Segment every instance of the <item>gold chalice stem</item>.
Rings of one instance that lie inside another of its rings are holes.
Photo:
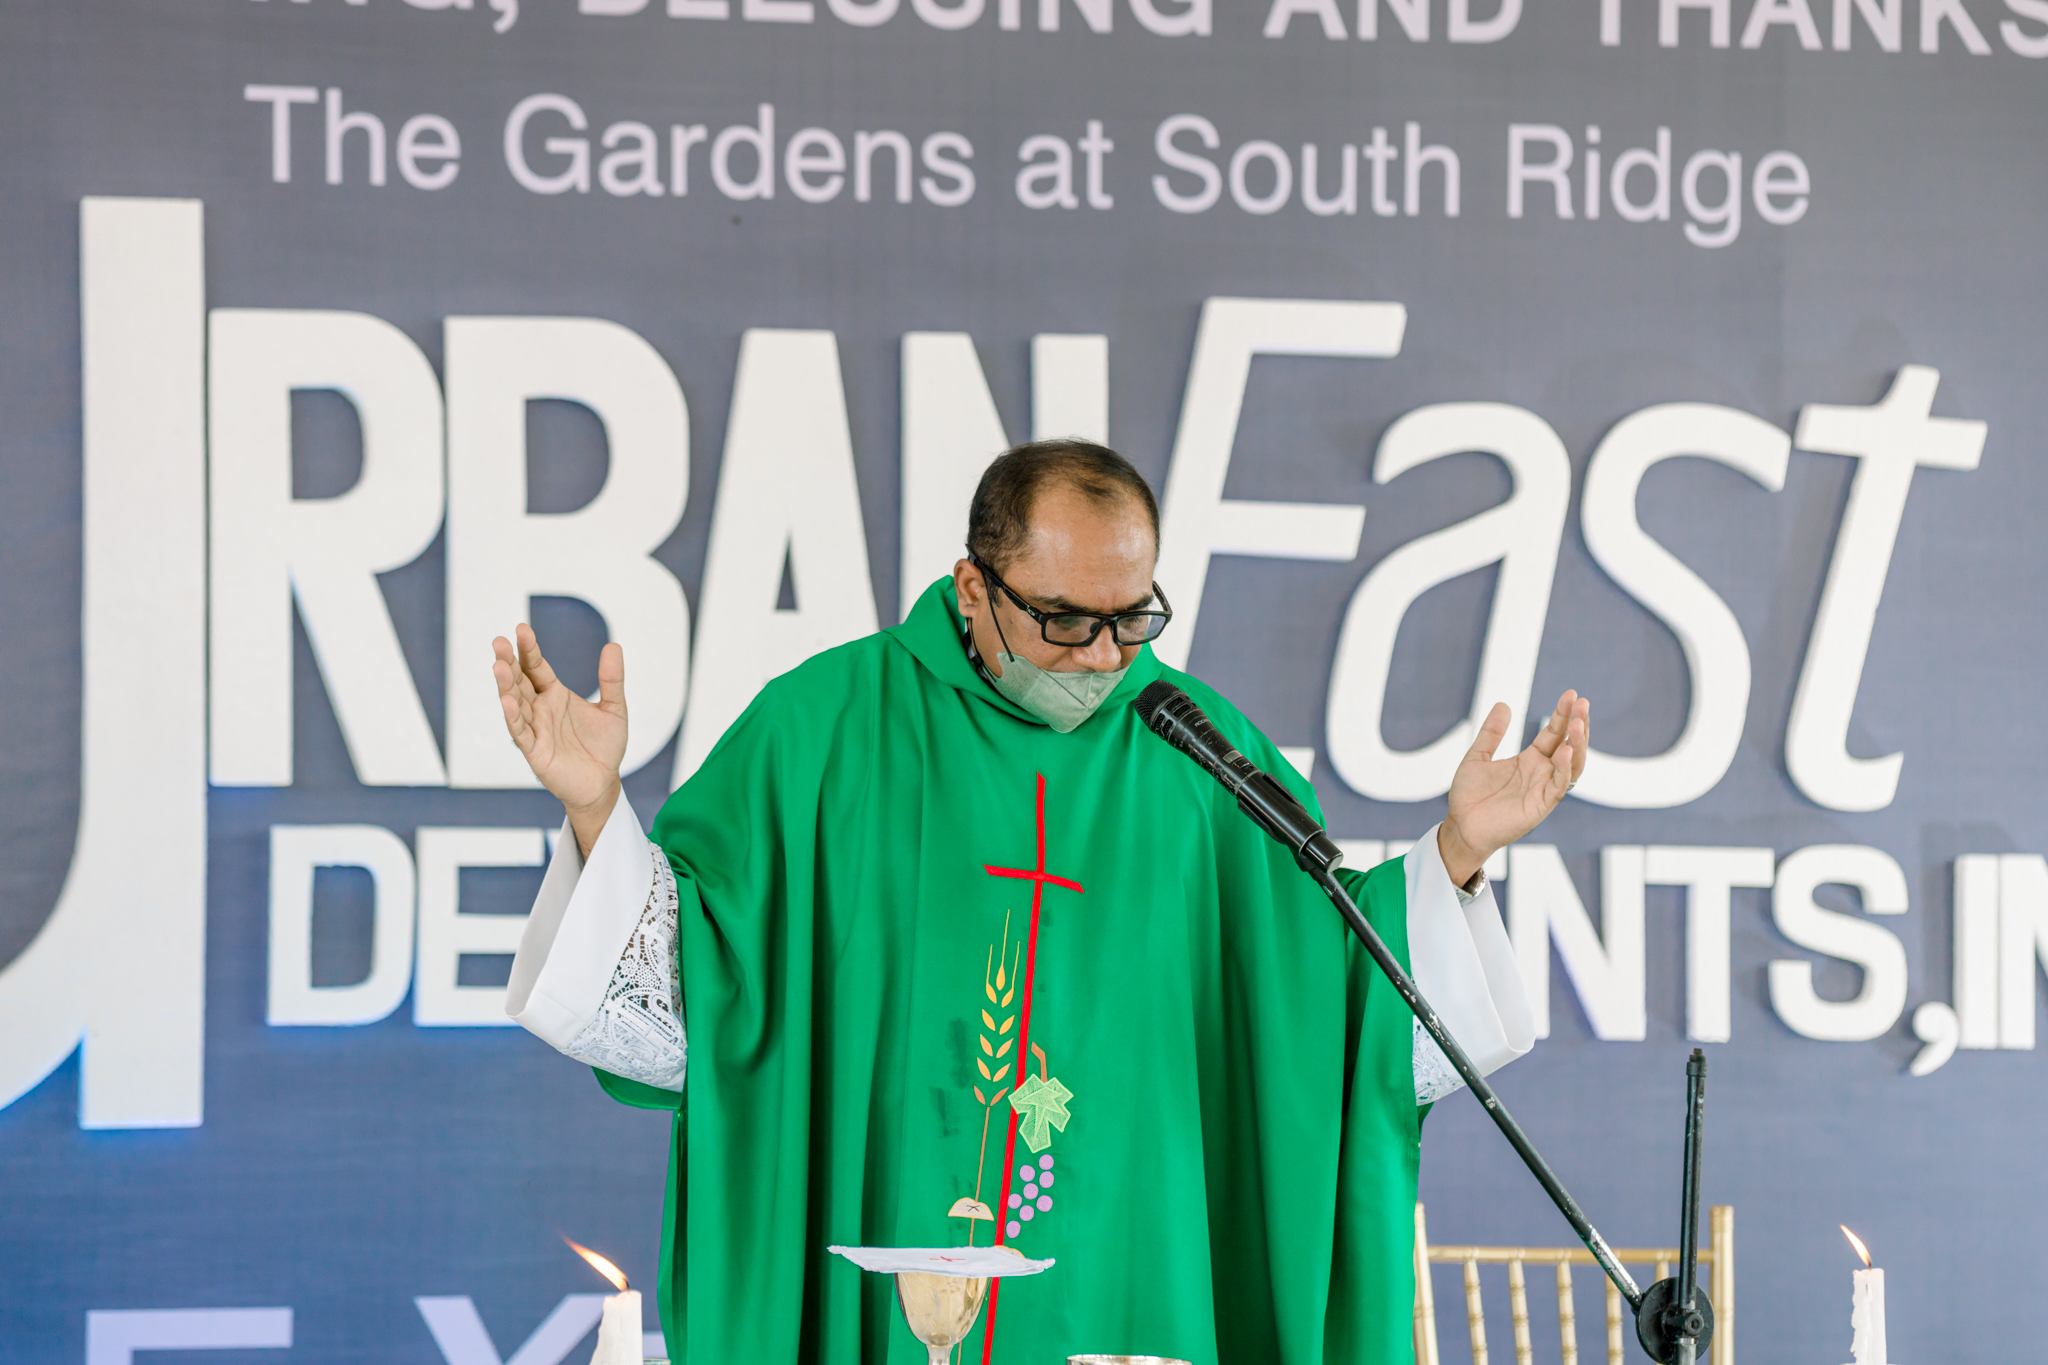
[[[988,1279],[905,1271],[895,1273],[899,1302],[907,1324],[915,1337],[927,1347],[930,1365],[948,1365],[952,1349],[966,1338],[975,1323],[988,1286]]]

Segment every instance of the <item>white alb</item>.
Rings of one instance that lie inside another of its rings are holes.
[[[662,1089],[681,1091],[685,1074],[688,1049],[680,1009],[679,961],[676,952],[678,898],[671,868],[659,847],[649,843],[654,881],[639,918],[592,1018],[561,1051],[572,1058]]]
[[[677,941],[679,901],[674,875],[662,850],[648,842],[623,794],[585,861],[565,825],[518,951],[508,989],[507,1012],[515,1021],[577,1061],[665,1090],[681,1091],[686,1071],[687,1042],[680,998]],[[1483,876],[1470,892],[1452,886],[1431,829],[1404,858],[1410,964],[1417,985],[1482,1074],[1491,1073],[1534,1046],[1533,1018],[1489,884]],[[1431,1104],[1464,1084],[1418,1022],[1413,1031],[1412,1060],[1416,1104]]]

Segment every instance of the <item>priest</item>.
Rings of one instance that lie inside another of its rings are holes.
[[[1058,1265],[1001,1290],[969,1351],[986,1362],[1047,1362],[1082,1352],[1154,1354],[1200,1362],[1406,1362],[1411,1358],[1412,1218],[1423,1115],[1458,1080],[1307,876],[1194,764],[1146,731],[1127,703],[1164,677],[1192,694],[1229,741],[1316,811],[1315,792],[1229,701],[1151,652],[1173,609],[1154,581],[1159,513],[1143,477],[1107,447],[1062,440],[1016,447],[991,463],[972,501],[963,559],[924,592],[901,625],[818,655],[767,685],[645,832],[618,779],[627,731],[621,647],[604,647],[595,704],[560,683],[527,625],[493,643],[508,732],[568,816],[512,970],[507,1012],[629,1104],[675,1112],[658,1298],[669,1351],[678,1361],[871,1362],[922,1357],[895,1319],[890,1283],[827,1253],[828,1245],[1005,1245]],[[1497,1068],[1532,1045],[1531,1017],[1482,864],[1545,817],[1577,777],[1588,747],[1589,704],[1568,691],[1527,750],[1495,761],[1511,718],[1496,705],[1452,780],[1447,817],[1399,859],[1339,874],[1481,1069]]]

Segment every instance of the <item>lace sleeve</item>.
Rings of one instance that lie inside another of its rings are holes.
[[[1432,1103],[1462,1087],[1464,1082],[1417,1017],[1413,1022],[1412,1061],[1416,1102],[1418,1106]],[[1476,889],[1453,886],[1460,909],[1469,907],[1488,883],[1484,871],[1475,875]]]
[[[679,961],[676,949],[678,898],[673,873],[662,850],[652,844],[645,845],[653,863],[654,877],[643,911],[610,978],[598,1011],[561,1051],[575,1059],[660,1089],[681,1091],[686,1071],[687,1044],[679,997]]]
[[[1454,1092],[1465,1084],[1435,1041],[1427,1032],[1419,1019],[1413,1019],[1412,1055],[1415,1101],[1418,1106],[1432,1103]]]

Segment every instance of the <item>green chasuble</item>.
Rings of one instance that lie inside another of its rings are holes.
[[[827,1252],[827,1246],[1008,1245],[1058,1264],[1041,1275],[1004,1280],[960,1359],[1055,1365],[1072,1352],[1147,1353],[1197,1362],[1390,1365],[1412,1359],[1412,1242],[1421,1113],[1413,1093],[1411,1016],[1316,887],[1197,765],[1144,729],[1128,702],[1162,676],[1190,692],[1229,740],[1316,810],[1313,790],[1229,701],[1143,650],[1098,714],[1063,736],[1006,701],[973,668],[949,578],[926,590],[904,624],[817,656],[769,684],[654,821],[680,893],[680,996],[693,1050],[681,1096],[600,1072],[607,1090],[626,1103],[677,1110],[664,1230],[660,1314],[673,1357],[686,1362],[924,1362],[895,1305],[893,1284]],[[1394,861],[1346,881],[1397,957],[1407,962],[1404,869]]]

